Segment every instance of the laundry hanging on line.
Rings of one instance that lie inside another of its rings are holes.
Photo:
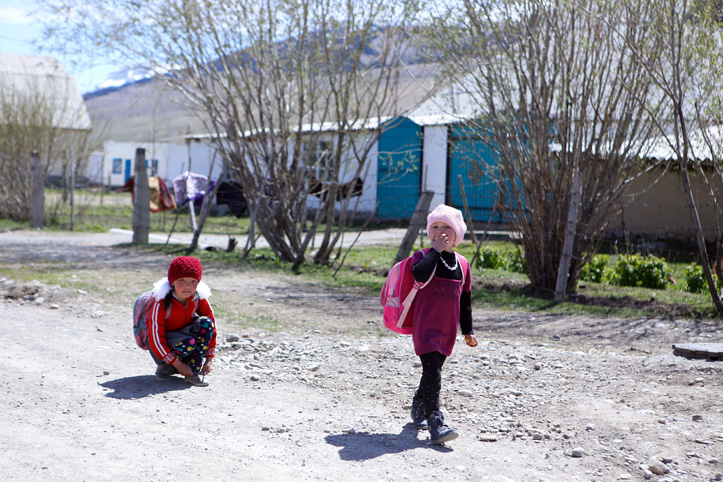
[[[151,212],[156,212],[176,209],[176,203],[172,194],[164,180],[159,177],[149,177],[148,182],[151,194],[150,203],[150,208]],[[134,199],[134,176],[131,176],[122,188],[122,192],[131,192],[132,199]]]
[[[207,176],[201,175],[187,171],[173,179],[172,184],[175,196],[175,200],[177,205],[181,206],[185,205],[188,201],[200,202],[206,194],[207,190],[211,192],[215,184],[213,180],[209,181]]]

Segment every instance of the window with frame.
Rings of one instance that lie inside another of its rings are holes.
[[[118,158],[114,158],[112,162],[112,170],[113,174],[121,174],[122,170],[122,159]]]
[[[310,172],[318,179],[323,181],[329,178],[331,151],[330,143],[326,141],[305,141],[303,145],[305,160]]]

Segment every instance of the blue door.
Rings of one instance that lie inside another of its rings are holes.
[[[422,133],[421,126],[404,117],[399,117],[387,122],[383,127],[378,143],[377,199],[379,206],[376,215],[382,219],[411,219],[418,201],[421,187],[421,167]]]
[[[500,192],[497,182],[499,178],[496,171],[497,167],[497,161],[493,142],[490,135],[484,132],[482,128],[469,126],[451,126],[450,131],[449,178],[448,203],[460,209],[465,207],[459,180],[461,174],[465,194],[472,219],[476,222],[501,222],[501,214],[497,204]]]
[[[125,167],[124,182],[126,182],[130,179],[131,175],[131,161],[130,159],[126,159],[125,163]]]

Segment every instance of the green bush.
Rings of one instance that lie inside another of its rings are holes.
[[[608,272],[608,266],[610,258],[609,255],[603,254],[593,255],[591,260],[581,268],[580,275],[580,279],[585,281],[592,282],[601,283],[608,280],[609,276]]]
[[[703,267],[697,263],[690,263],[685,269],[685,291],[692,293],[696,293],[703,294],[708,293],[708,283],[705,279],[705,275],[703,272]],[[713,279],[717,288],[721,290],[721,284],[717,276],[713,275]]]
[[[477,268],[488,269],[499,269],[506,270],[506,262],[504,254],[500,250],[492,248],[486,247],[480,251],[480,255],[475,263]]]
[[[480,255],[475,262],[475,267],[483,269],[497,269],[526,274],[527,270],[526,262],[522,254],[518,250],[510,249],[502,249],[491,247],[485,247],[480,251]]]
[[[705,293],[707,290],[707,284],[702,266],[692,262],[688,267],[686,267],[684,272],[685,276],[685,291],[693,293]]]
[[[508,254],[507,261],[507,270],[516,273],[527,274],[527,262],[522,252],[516,251],[512,251],[507,253]]]
[[[613,268],[611,276],[611,283],[620,286],[640,287],[656,289],[664,289],[669,275],[667,264],[663,259],[653,256],[644,256],[636,255],[623,255],[618,258]]]

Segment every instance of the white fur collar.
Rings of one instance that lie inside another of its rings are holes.
[[[152,292],[155,300],[159,301],[165,298],[172,289],[167,277],[155,282]],[[196,293],[197,293],[200,299],[208,299],[212,294],[209,286],[202,281],[200,281],[197,287]]]

